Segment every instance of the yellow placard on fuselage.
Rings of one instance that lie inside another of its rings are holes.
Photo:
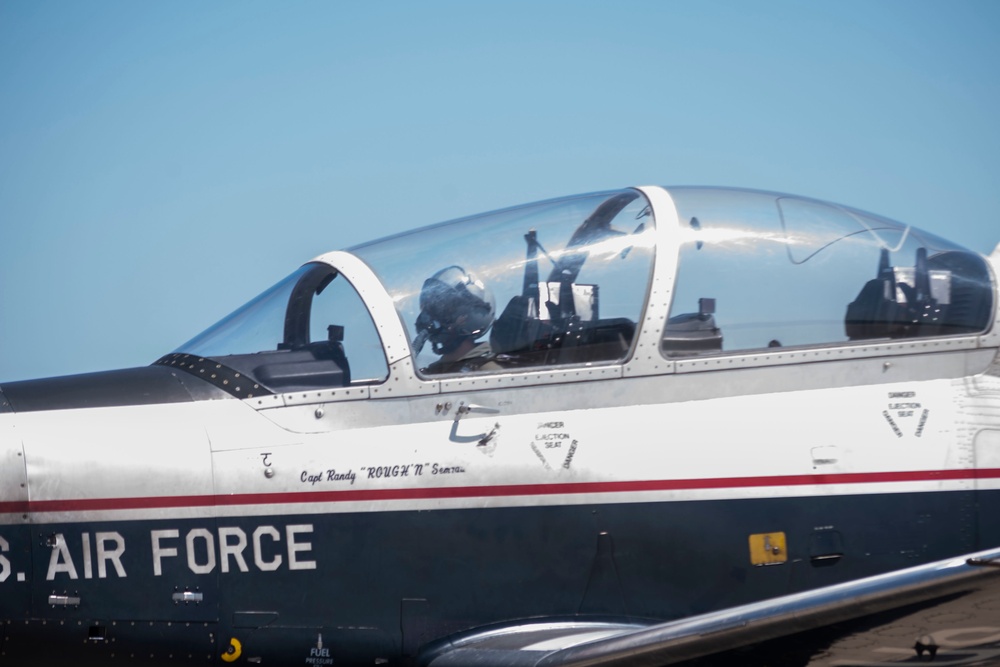
[[[756,566],[780,564],[787,561],[786,535],[782,532],[754,534],[749,536],[749,547],[751,563]]]

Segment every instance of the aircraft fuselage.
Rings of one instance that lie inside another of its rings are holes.
[[[0,393],[0,666],[70,658],[78,665],[103,665],[124,657],[141,663],[408,664],[421,661],[428,646],[463,632],[539,619],[578,619],[648,625],[825,587],[1000,545],[1000,362],[995,290],[984,261],[950,251],[917,253],[915,269],[889,267],[887,242],[859,262],[879,278],[822,284],[837,295],[828,317],[810,303],[773,325],[747,301],[728,294],[733,277],[699,268],[713,257],[712,219],[710,206],[689,221],[683,211],[703,196],[647,188],[609,196],[579,225],[546,283],[536,264],[549,253],[530,232],[512,244],[522,254],[509,305],[493,324],[491,357],[468,357],[445,371],[424,341],[446,360],[445,325],[416,318],[390,286],[405,272],[377,274],[377,252],[329,253],[292,276],[277,347],[208,354],[228,323],[147,368],[1,385]],[[337,319],[321,319],[312,302],[343,275],[361,308],[337,307]],[[789,241],[787,255],[761,254],[784,271],[796,270],[832,244],[822,237],[811,249]],[[357,338],[337,320],[369,317],[377,348],[368,365]],[[585,273],[599,261],[628,268],[628,280]],[[607,231],[623,210],[642,222],[631,235]],[[793,233],[793,201],[781,199],[782,228]],[[616,294],[638,277],[648,282],[631,301]],[[308,337],[310,307],[329,340]],[[482,269],[499,293],[503,280]]]

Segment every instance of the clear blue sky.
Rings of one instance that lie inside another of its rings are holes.
[[[177,2],[0,0],[0,381],[150,364],[307,260],[325,251],[441,220],[543,198],[635,184],[721,184],[785,191],[852,205],[916,225],[988,254],[1000,238],[1000,3],[993,0],[610,2]]]

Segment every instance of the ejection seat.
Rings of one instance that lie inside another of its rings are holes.
[[[889,263],[889,251],[881,249],[877,276],[864,285],[855,300],[848,305],[845,320],[845,332],[850,340],[915,337],[974,333],[984,330],[988,324],[991,301],[987,292],[990,282],[981,261],[969,253],[950,251],[928,257],[927,248],[919,247],[913,267],[892,267]]]

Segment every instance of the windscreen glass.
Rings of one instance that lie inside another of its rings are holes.
[[[181,368],[242,397],[253,394],[339,387],[382,381],[387,377],[388,369],[380,338],[366,306],[352,285],[329,265],[319,262],[307,264],[218,323],[157,362]]]

